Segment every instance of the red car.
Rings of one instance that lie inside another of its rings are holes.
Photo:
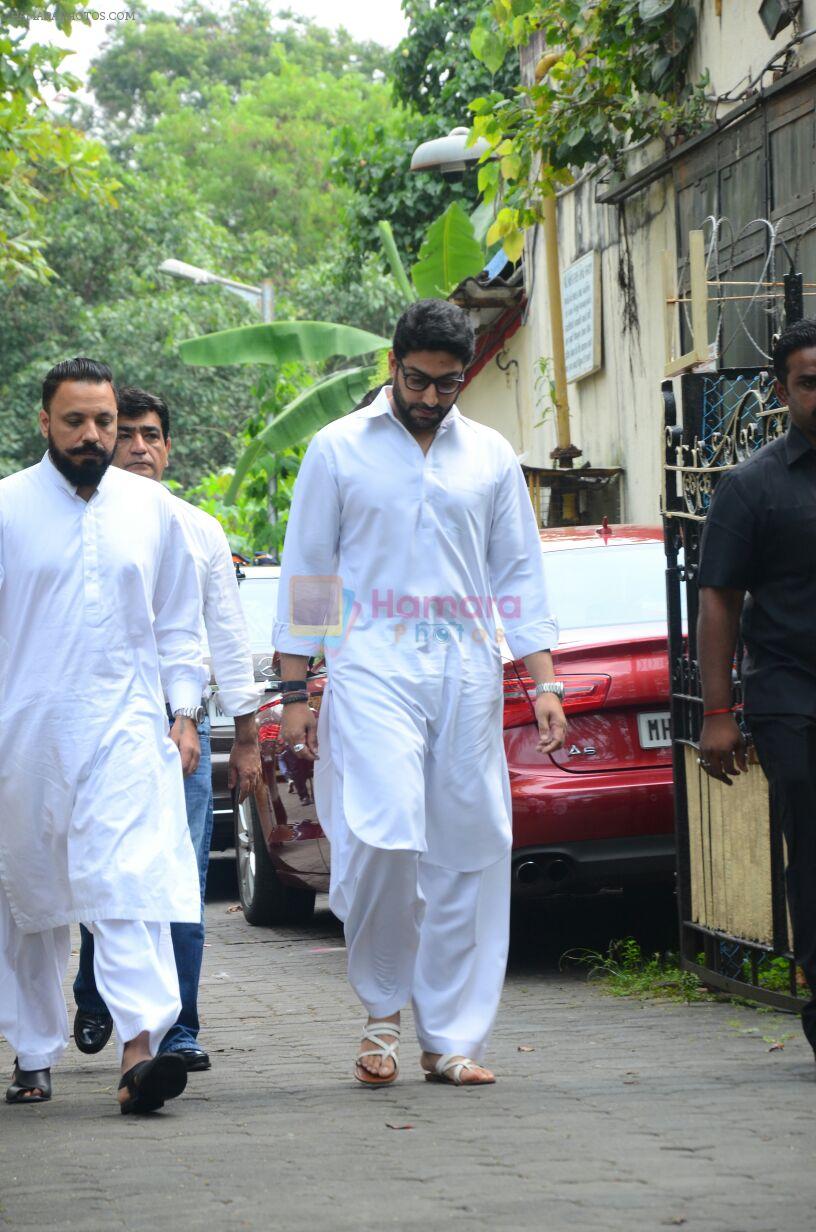
[[[565,747],[549,757],[536,753],[536,732],[531,700],[533,686],[521,661],[505,662],[505,746],[510,776],[513,813],[513,875],[515,892],[526,897],[671,881],[674,873],[674,827],[663,535],[659,528],[618,526],[544,530],[541,535],[548,586],[560,624],[559,644],[554,659],[557,677],[566,685],[564,705],[569,725]]]
[[[522,662],[504,656],[504,737],[513,799],[513,893],[525,898],[670,881],[674,873],[674,837],[664,554],[661,529],[635,526],[549,529],[541,532],[548,586],[562,631],[554,658],[557,676],[566,686],[564,706],[569,722],[566,745],[554,755],[539,755],[532,700],[535,690]],[[272,701],[259,715],[266,786],[236,814],[239,890],[248,921],[261,924],[303,921],[313,910],[315,892],[328,889],[329,847],[318,821],[311,794],[311,768],[291,758],[282,761],[277,737],[278,703]],[[317,706],[324,680],[317,678],[310,685]]]

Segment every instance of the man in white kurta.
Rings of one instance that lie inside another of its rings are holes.
[[[240,802],[256,789],[261,773],[255,714],[259,700],[259,686],[255,685],[252,656],[230,546],[219,522],[203,510],[175,496],[175,507],[196,567],[202,602],[200,633],[204,653],[208,654],[217,684],[220,710],[235,721],[235,737],[228,766],[228,787],[237,789]],[[205,940],[203,907],[213,825],[212,771],[209,716],[203,711],[197,721],[201,755],[198,767],[185,780],[186,818],[198,864],[202,908],[201,917],[195,924],[173,922],[171,932],[181,999],[181,1013],[159,1046],[162,1052],[171,1051],[183,1057],[189,1072],[210,1069],[209,1055],[199,1042],[198,988]],[[133,386],[118,390],[117,444],[113,464],[130,473],[160,483],[169,464],[171,445],[169,412],[163,398]],[[82,1051],[92,1053],[101,1050],[110,1035],[110,1018],[96,988],[93,973],[93,939],[82,929],[79,970],[73,987],[78,1010],[74,1023],[74,1038]]]
[[[79,359],[58,366],[46,379],[41,427],[50,447],[40,464],[0,481],[0,1031],[16,1050],[18,1071],[39,1073],[39,1081],[12,1083],[10,1102],[26,1102],[18,1088],[38,1096],[67,1043],[67,1013],[60,986],[69,955],[69,924],[84,921],[96,935],[96,978],[110,1008],[124,1052],[123,1069],[149,1059],[179,1012],[178,987],[170,947],[161,943],[162,923],[200,918],[197,869],[186,824],[180,751],[168,737],[164,691],[175,713],[198,705],[204,681],[198,626],[200,603],[196,573],[170,493],[107,465],[116,439],[116,404],[108,369]]]
[[[424,1067],[433,1078],[460,1083],[493,1081],[492,1073],[480,1065],[500,998],[508,946],[511,830],[509,785],[502,736],[502,666],[496,626],[501,625],[514,656],[523,656],[542,693],[536,705],[543,751],[560,746],[565,728],[549,653],[558,634],[546,597],[539,535],[521,470],[509,443],[496,432],[462,417],[453,402],[473,349],[473,333],[464,312],[449,303],[422,300],[400,318],[391,357],[392,382],[372,404],[324,428],[313,438],[298,475],[286,536],[275,641],[285,682],[283,734],[303,758],[319,755],[315,772],[316,802],[332,851],[331,907],[345,923],[350,981],[370,1016],[355,1071],[359,1081],[379,1085],[396,1077],[399,1010],[412,1000]],[[308,656],[325,650],[329,679],[317,731],[298,691]]]

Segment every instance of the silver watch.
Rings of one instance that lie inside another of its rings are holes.
[[[562,701],[565,693],[565,687],[562,681],[536,683],[535,690],[535,694],[536,698],[546,693],[555,695]]]
[[[173,716],[174,720],[180,717],[191,718],[198,727],[201,724],[205,715],[205,711],[202,705],[195,707],[182,707],[173,711]]]

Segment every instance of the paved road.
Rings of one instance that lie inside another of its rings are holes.
[[[394,1089],[360,1090],[351,1078],[351,1061],[362,1016],[345,982],[341,931],[324,908],[308,930],[256,930],[230,909],[235,894],[226,866],[219,867],[210,897],[202,1008],[214,1069],[191,1077],[188,1093],[167,1112],[142,1120],[120,1117],[113,1102],[115,1078],[113,1049],[88,1059],[71,1048],[55,1077],[56,1096],[49,1106],[0,1109],[0,1228],[92,1232],[221,1229],[434,1232],[438,1229],[589,1232],[682,1227],[692,1232],[797,1232],[813,1227],[816,1187],[813,1061],[791,1017],[719,1004],[684,1006],[618,1000],[557,969],[557,955],[570,944],[596,944],[635,927],[651,942],[667,927],[665,920],[623,914],[617,904],[552,911],[538,929],[519,928],[492,1057],[502,1081],[479,1092],[441,1088],[423,1082],[408,1030],[401,1081]],[[0,1073],[10,1072],[11,1054],[0,1042]],[[781,1038],[785,1049],[768,1051]]]

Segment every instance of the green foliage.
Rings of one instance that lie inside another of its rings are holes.
[[[590,950],[568,951],[562,958],[562,962],[569,962],[588,968],[588,978],[598,977],[603,980],[605,990],[616,996],[630,996],[645,999],[665,999],[691,1002],[713,999],[694,974],[681,970],[676,954],[644,954],[639,945],[632,937],[610,942],[606,954]]]
[[[286,449],[274,459],[274,464],[267,459],[265,467],[257,466],[245,476],[239,495],[234,498],[227,496],[234,474],[231,468],[205,474],[197,485],[178,493],[218,519],[223,528],[233,550],[249,558],[257,552],[281,553],[295,480],[305,447]],[[270,523],[270,506],[274,512],[274,521]],[[270,480],[274,481],[270,495]]]
[[[186,363],[198,365],[277,364],[293,363],[314,364],[339,356],[354,357],[389,346],[389,340],[349,326],[326,322],[304,321],[276,321],[271,323],[246,326],[187,341],[180,345],[180,354]]]
[[[571,182],[576,171],[606,160],[619,169],[626,145],[661,136],[669,143],[700,128],[710,116],[705,94],[706,80],[693,84],[687,80],[688,59],[696,30],[696,10],[688,0],[599,0],[590,6],[575,0],[495,0],[473,31],[472,50],[490,67],[540,33],[549,52],[538,65],[537,83],[511,92],[494,90],[471,101],[473,135],[485,137],[492,146],[479,171],[479,185],[487,200],[502,197],[504,205],[488,238],[501,240],[509,256],[519,255],[522,230],[539,219],[542,197]]]
[[[208,470],[233,463],[236,435],[256,408],[252,374],[240,369],[209,372],[204,379],[180,360],[176,345],[187,337],[256,319],[250,307],[217,287],[194,287],[156,274],[161,260],[170,253],[197,264],[230,272],[230,262],[252,264],[251,245],[236,246],[229,235],[209,221],[188,191],[124,174],[118,210],[65,197],[48,206],[49,239],[43,252],[60,277],[47,286],[20,283],[0,293],[0,473],[7,474],[37,460],[44,452],[36,421],[42,377],[52,364],[70,355],[89,354],[109,362],[119,380],[152,388],[166,397],[173,419],[175,437],[171,472],[186,486]]]
[[[474,57],[470,43],[471,33],[484,8],[484,0],[403,0],[402,7],[408,21],[408,33],[392,55],[391,70],[395,97],[407,107],[423,115],[431,115],[447,122],[447,129],[465,123],[469,101],[488,88],[510,92],[516,83],[515,65],[503,56],[495,67]]]
[[[488,91],[511,92],[516,80],[515,66],[509,61],[494,75],[472,53],[469,34],[485,0],[402,0],[409,27],[407,35],[394,52],[389,66],[394,98],[400,106],[384,112],[367,126],[344,126],[337,133],[332,175],[355,191],[348,207],[349,238],[354,251],[363,254],[379,248],[378,224],[381,219],[389,220],[402,259],[413,261],[428,227],[455,200],[467,208],[477,196],[476,171],[469,171],[462,182],[450,183],[436,173],[409,173],[411,156],[419,143],[446,135],[452,128],[467,123],[469,100]]]
[[[349,242],[355,254],[381,252],[378,227],[381,218],[389,221],[402,260],[415,258],[428,225],[453,201],[470,202],[476,194],[476,171],[470,172],[461,183],[448,183],[439,174],[409,172],[412,153],[421,142],[445,135],[454,125],[446,120],[398,110],[388,112],[362,127],[345,125],[336,130],[331,176],[354,191],[347,205],[347,226]]]
[[[92,65],[90,80],[102,128],[108,140],[122,142],[122,132],[147,131],[162,117],[169,90],[179,107],[207,111],[216,95],[236,102],[249,84],[291,64],[304,79],[326,74],[336,79],[351,76],[370,82],[384,73],[389,54],[377,43],[355,41],[345,30],[331,31],[316,25],[309,19],[285,10],[275,15],[262,0],[241,0],[218,9],[196,0],[186,0],[176,16],[157,11],[140,11],[139,20],[124,22],[112,28],[106,47]]]
[[[234,499],[242,483],[265,452],[276,456],[283,450],[299,444],[310,437],[321,428],[351,411],[354,407],[373,386],[377,375],[377,366],[371,365],[342,370],[313,383],[283,408],[253,440],[238,462],[232,482],[228,488],[226,500]]]
[[[25,0],[14,0],[14,4],[0,3],[0,284],[47,282],[55,274],[42,253],[47,239],[46,204],[58,193],[113,206],[117,183],[107,167],[104,148],[50,112],[43,96],[48,92],[70,92],[79,88],[79,80],[59,68],[67,53],[57,47],[26,40],[31,24],[42,5]],[[52,20],[62,32],[69,32],[79,6],[60,2],[51,5]]]
[[[420,249],[419,259],[411,271],[414,285],[421,298],[444,297],[466,278],[477,274],[484,267],[484,250],[476,239],[472,223],[459,204],[454,202],[448,208],[443,215],[431,225]]]

